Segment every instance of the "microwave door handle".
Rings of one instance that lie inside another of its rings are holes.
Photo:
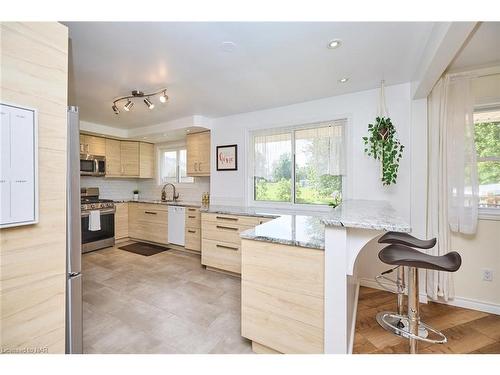
[[[99,174],[99,164],[97,159],[92,160],[94,161],[94,174],[97,175]]]

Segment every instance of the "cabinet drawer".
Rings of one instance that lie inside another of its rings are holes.
[[[241,255],[240,246],[233,243],[203,239],[202,242],[202,252],[201,263],[207,266],[229,271],[235,273],[241,274]]]
[[[185,248],[191,250],[197,251],[201,251],[201,230],[200,228],[186,227],[185,232]]]
[[[212,222],[208,221],[204,221],[202,224],[202,233],[203,239],[207,239],[219,241],[240,245],[240,238],[239,233],[252,228],[255,226],[241,225],[230,223],[223,222],[223,223]]]
[[[168,206],[164,204],[143,203],[140,203],[130,202],[130,207],[135,208],[142,210],[147,210],[164,211],[168,211]]]
[[[190,212],[186,210],[186,227],[199,228],[201,228],[201,222],[200,213],[198,212]]]
[[[253,227],[273,219],[274,218],[265,217],[243,216],[222,214],[208,213],[203,213],[202,220],[216,223],[235,224],[244,225]]]
[[[147,241],[159,243],[164,244],[168,244],[168,228],[166,223],[162,224],[156,223],[149,223],[141,221],[131,221],[129,227],[129,236],[133,238],[140,239]]]

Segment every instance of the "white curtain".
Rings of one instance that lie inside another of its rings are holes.
[[[475,233],[477,224],[478,203],[479,201],[476,156],[474,140],[473,107],[474,102],[471,93],[471,77],[467,76],[457,77],[446,76],[438,81],[428,98],[428,186],[427,235],[438,239],[437,245],[428,252],[433,255],[444,255],[450,251],[450,231],[465,233]],[[452,273],[427,270],[427,295],[434,300],[440,297],[446,300],[454,296]]]

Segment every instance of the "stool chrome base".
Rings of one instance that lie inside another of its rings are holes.
[[[409,320],[407,316],[396,314],[392,312],[385,311],[383,312],[379,312],[376,316],[376,320],[383,328],[392,333],[405,338],[412,338],[417,340],[435,344],[442,344],[447,342],[446,337],[440,332],[422,322],[419,321],[418,336],[414,335],[409,332]],[[432,339],[428,338],[430,332],[439,337],[438,339]]]

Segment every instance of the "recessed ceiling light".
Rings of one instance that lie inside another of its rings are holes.
[[[187,129],[186,132],[190,132],[190,129]]]
[[[350,80],[349,79],[349,78],[342,78],[337,81],[340,83],[345,83]]]
[[[236,45],[234,42],[230,41],[224,41],[226,42],[222,42],[220,47],[222,51],[227,52],[232,52],[236,49]]]
[[[340,39],[334,39],[330,41],[329,40],[327,47],[330,49],[335,49],[341,46],[342,42]]]

